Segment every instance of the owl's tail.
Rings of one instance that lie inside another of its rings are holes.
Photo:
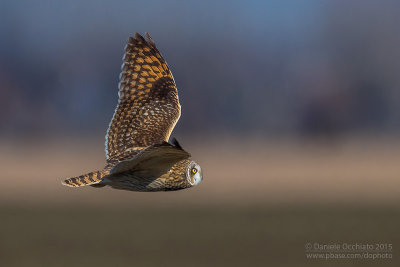
[[[79,187],[88,185],[92,185],[101,186],[99,183],[101,182],[103,177],[110,173],[108,169],[102,169],[104,170],[91,172],[80,176],[67,179],[63,181],[62,182],[63,185],[71,187]]]

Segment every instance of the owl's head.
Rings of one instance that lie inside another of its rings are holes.
[[[196,163],[196,162],[192,161],[187,165],[186,176],[187,180],[190,185],[190,186],[194,186],[200,183],[202,180],[203,179],[201,167]]]

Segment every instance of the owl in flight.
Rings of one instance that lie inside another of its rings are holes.
[[[96,187],[111,186],[111,188],[135,191],[165,191],[185,189],[196,185],[202,181],[202,171],[199,165],[190,159],[191,155],[183,149],[174,138],[171,144],[168,141],[172,131],[180,116],[181,112],[178,96],[178,92],[172,75],[167,64],[161,55],[150,35],[146,33],[147,40],[136,32],[135,37],[130,37],[125,50],[119,86],[119,101],[106,134],[106,165],[103,170],[91,172],[87,174],[63,180],[63,185],[77,187],[89,185]]]

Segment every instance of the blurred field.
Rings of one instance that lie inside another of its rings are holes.
[[[60,179],[100,168],[105,164],[101,137],[93,139],[67,139],[42,142],[8,142],[2,144],[0,154],[2,173],[0,181],[0,266],[243,266],[336,266],[341,263],[353,266],[398,266],[397,248],[399,244],[400,207],[399,180],[400,142],[393,139],[368,139],[312,142],[277,139],[267,142],[260,138],[232,139],[212,137],[214,141],[198,138],[193,141],[182,139],[181,143],[204,169],[204,182],[196,188],[182,191],[165,193],[136,193],[106,189],[85,188],[73,189],[60,186]],[[305,260],[304,244],[308,242],[374,242],[392,243],[394,247],[394,260]]]
[[[39,207],[1,207],[0,250],[1,266],[323,266],[337,266],[346,263],[351,266],[398,266],[397,247],[400,242],[398,227],[400,220],[399,209],[377,208],[372,209],[343,207],[306,208],[302,207],[248,208],[237,208],[233,206],[224,208],[209,207],[197,208],[146,207],[119,208],[67,205],[49,208]],[[394,244],[394,260],[305,260],[304,245],[308,242],[389,242]]]

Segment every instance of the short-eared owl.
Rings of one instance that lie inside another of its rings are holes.
[[[180,116],[181,112],[178,96],[178,92],[172,75],[167,64],[161,55],[151,37],[146,33],[147,40],[137,33],[134,37],[130,37],[124,54],[119,86],[119,99],[118,104],[106,134],[106,159],[107,163],[104,169],[68,179],[62,183],[67,186],[74,187],[89,185],[96,187],[102,187],[108,185],[114,188],[135,191],[163,191],[184,189],[196,185],[202,181],[202,170],[198,164],[189,159],[190,154],[184,150],[174,138],[172,144],[168,142],[171,133]]]

